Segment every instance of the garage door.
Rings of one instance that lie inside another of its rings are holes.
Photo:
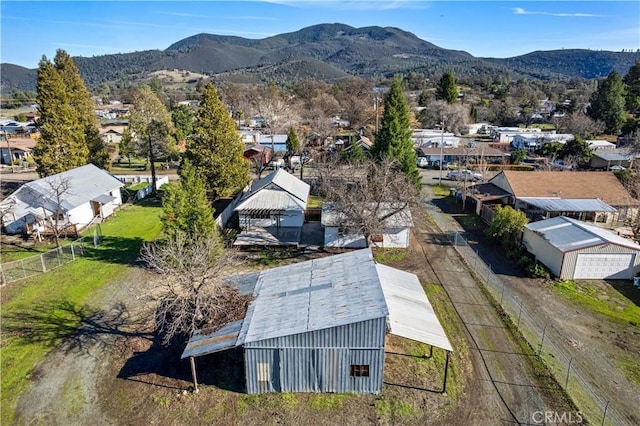
[[[633,265],[636,254],[579,254],[578,256],[575,270],[574,279],[602,279],[606,278],[613,279],[632,279],[633,275]]]

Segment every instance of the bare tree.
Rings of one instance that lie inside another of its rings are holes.
[[[197,330],[202,329],[206,332],[212,332],[230,322],[243,319],[251,297],[240,293],[239,289],[225,283],[222,278],[224,270],[237,263],[231,253],[224,250],[219,238],[178,233],[174,236],[164,241],[144,245],[140,256],[147,266],[159,274],[154,298],[158,303],[155,317],[157,330],[162,336],[162,343],[166,345],[176,338],[188,337]]]
[[[574,112],[558,119],[556,123],[557,129],[562,132],[569,133],[587,138],[590,138],[602,133],[604,130],[604,123],[592,119],[582,112]]]
[[[455,133],[460,134],[466,125],[470,122],[470,118],[468,109],[466,106],[459,104],[449,104],[444,101],[436,101],[428,105],[430,106],[424,113],[422,117],[423,118],[422,125],[426,127],[435,127],[439,126],[441,122],[445,121],[447,130]]]
[[[372,236],[382,233],[386,226],[389,219],[394,216],[399,220],[408,219],[412,208],[420,202],[420,195],[416,188],[394,162],[386,160],[381,162],[368,160],[358,164],[340,164],[335,161],[328,161],[316,166],[320,185],[320,190],[327,201],[333,202],[334,210],[340,221],[340,227],[349,233],[363,236],[368,247],[372,242]]]
[[[72,224],[70,224],[63,205],[65,200],[73,194],[71,188],[71,182],[69,178],[57,175],[42,179],[43,187],[41,191],[35,191],[30,189],[26,198],[31,205],[36,206],[41,209],[43,214],[39,219],[43,223],[36,223],[36,231],[39,237],[41,228],[50,232],[53,234],[56,247],[60,247],[60,239],[63,234],[66,235]],[[75,227],[72,232],[76,233]]]

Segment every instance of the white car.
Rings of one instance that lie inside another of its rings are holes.
[[[483,178],[482,174],[474,172],[470,170],[455,170],[447,173],[447,178],[454,180],[461,181],[459,180],[468,181],[477,181]]]
[[[428,165],[428,161],[426,157],[418,157],[417,160],[417,166],[421,168],[426,168]]]
[[[610,171],[622,171],[626,170],[626,168],[620,165],[614,165],[609,168]]]

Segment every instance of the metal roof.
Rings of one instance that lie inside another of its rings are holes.
[[[195,332],[191,337],[181,356],[182,359],[192,356],[199,356],[229,349],[236,346],[236,341],[244,320],[239,320],[230,323],[215,332],[208,334],[201,334],[201,330]]]
[[[371,210],[375,210],[378,217],[382,217],[401,207],[401,203],[405,205],[401,210],[386,218],[383,222],[383,226],[390,228],[402,228],[414,226],[410,209],[403,203],[382,202],[380,203],[369,203]],[[335,227],[347,225],[347,215],[335,205],[337,203],[327,202],[322,203],[322,213],[321,222],[323,226]]]
[[[594,151],[593,156],[601,159],[607,161],[628,161],[638,157],[629,153],[628,149],[617,149],[613,150],[609,150],[605,151],[598,150]]]
[[[610,243],[626,247],[640,251],[640,246],[610,231],[587,223],[563,216],[559,216],[554,218],[527,224],[526,228],[534,232],[539,235],[551,244],[563,252],[567,252],[589,247]]]
[[[247,291],[255,284],[253,292],[254,299],[250,304],[244,320],[231,323],[216,332],[206,335],[194,333],[181,357],[199,356],[252,342],[324,329],[388,316],[389,331],[393,334],[436,346],[451,351],[452,347],[423,290],[417,277],[413,274],[375,263],[370,249],[365,249],[274,268],[255,273],[231,277],[231,281],[235,282]]]
[[[323,329],[383,317],[388,313],[370,250],[360,250],[284,266],[263,271],[258,279],[254,293],[254,299],[247,312],[247,318],[238,339],[239,344]]]
[[[234,211],[253,210],[280,210],[305,209],[311,186],[282,169],[278,169],[256,183],[252,187],[248,192],[244,194],[239,204],[235,207]]]
[[[28,188],[45,198],[55,202],[55,192],[52,188],[61,183],[64,179],[68,180],[69,188],[64,192],[61,204],[62,208],[67,211],[86,203],[99,196],[124,186],[122,182],[108,173],[92,164],[87,165],[54,175],[24,184],[18,191]],[[16,196],[21,198],[17,191]],[[23,199],[28,204],[29,200]]]
[[[444,330],[437,317],[416,275],[409,273],[380,264],[375,264],[384,296],[389,312],[388,325],[392,334],[438,347],[449,351],[453,350]]]
[[[616,209],[598,199],[573,199],[551,198],[523,197],[518,199],[519,200],[548,212],[615,212]]]

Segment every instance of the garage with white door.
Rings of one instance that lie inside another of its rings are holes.
[[[523,235],[523,243],[527,250],[535,256],[537,260],[546,266],[553,275],[562,279],[612,279],[631,280],[640,270],[640,246],[632,241],[624,238],[610,231],[588,223],[565,217],[561,216],[550,219],[531,223],[526,225]]]

